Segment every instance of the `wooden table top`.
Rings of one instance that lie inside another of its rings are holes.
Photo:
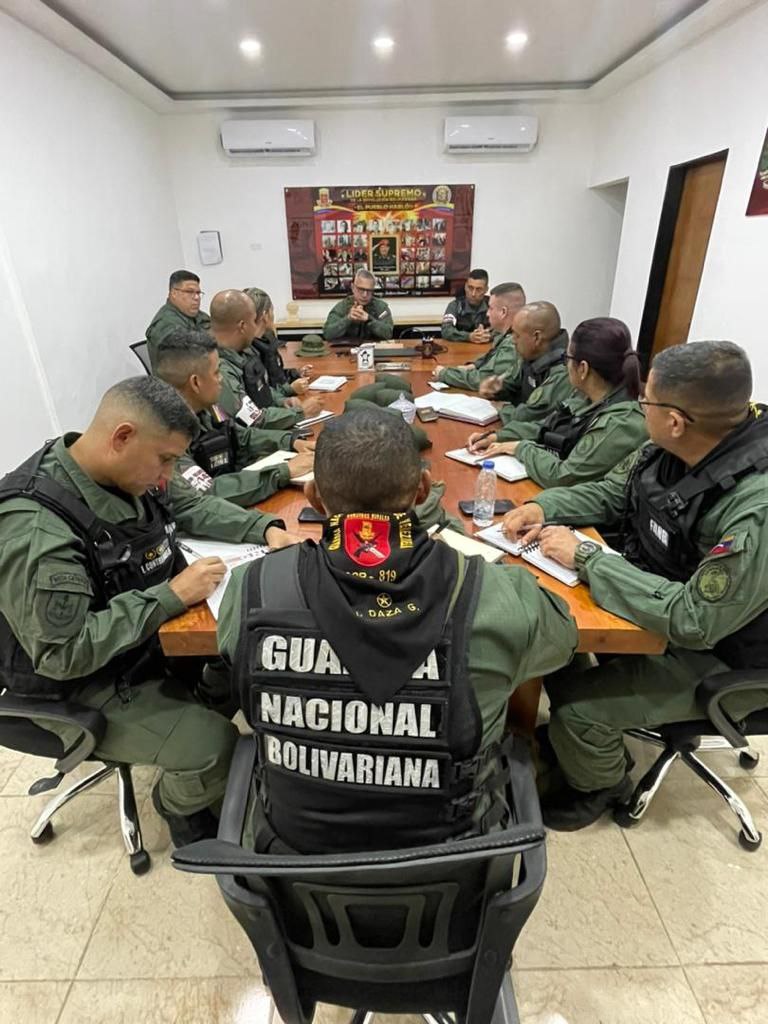
[[[393,314],[393,321],[396,326],[407,326],[434,325],[442,323],[443,312],[436,312],[432,314],[423,313],[405,314]],[[283,319],[274,321],[276,330],[287,329],[285,330],[298,329],[314,330],[323,328],[327,317],[301,317],[294,319]]]
[[[666,644],[664,639],[598,607],[584,584],[568,587],[519,558],[506,555],[503,561],[516,564],[533,573],[541,585],[565,598],[579,628],[579,651],[601,653],[650,654],[663,652]],[[434,480],[446,482],[446,491],[443,503],[449,514],[462,519],[469,534],[474,530],[471,520],[461,517],[457,507],[458,500],[472,499],[477,472],[474,468],[443,457],[445,451],[463,447],[474,428],[470,425],[441,417],[436,423],[419,424],[433,440],[433,447],[424,453]],[[165,653],[171,656],[190,655],[212,655],[216,653],[216,624],[206,604],[202,603],[160,627],[160,638]],[[356,373],[356,363],[345,353],[339,357],[335,353],[312,361],[314,374],[356,374],[338,393],[325,394],[325,408],[340,412],[346,400],[356,387],[373,382],[373,373]],[[297,523],[298,513],[307,503],[300,488],[289,486],[259,504],[261,510],[281,515],[288,529],[302,536],[320,539],[321,525]],[[484,347],[462,343],[450,343],[448,352],[435,359],[407,359],[411,370],[398,372],[411,381],[414,395],[430,391],[427,382],[436,363],[456,365],[474,358]],[[497,498],[511,498],[517,505],[536,496],[542,489],[531,480],[508,483],[499,479],[497,483]],[[285,366],[297,366],[306,361],[295,357],[296,343],[291,343],[284,351]]]

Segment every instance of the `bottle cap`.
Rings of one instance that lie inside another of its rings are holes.
[[[484,460],[482,463],[482,469],[488,469],[492,470],[496,467],[492,460]]]

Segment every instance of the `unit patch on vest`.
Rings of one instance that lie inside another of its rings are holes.
[[[388,559],[391,553],[389,537],[390,519],[386,516],[379,517],[373,516],[360,517],[348,516],[344,521],[344,550],[349,557],[360,566],[369,567],[379,565]]]
[[[725,565],[718,563],[706,565],[698,572],[696,583],[697,589],[702,598],[711,603],[721,600],[726,594],[730,588],[731,578],[730,572]]]
[[[215,453],[209,457],[209,463],[212,470],[228,466],[230,462],[230,455],[228,451],[225,452]]]
[[[193,465],[182,472],[182,477],[196,490],[200,492],[206,492],[211,489],[213,482],[211,477],[198,465]]]
[[[653,519],[649,519],[649,530],[656,540],[665,548],[669,546],[669,532]]]
[[[428,757],[362,753],[335,749],[319,748],[266,734],[264,738],[266,760],[277,768],[330,782],[369,786],[400,788],[440,789],[439,758]]]
[[[173,549],[170,541],[167,536],[156,546],[151,548],[144,552],[139,570],[145,575],[155,572],[161,566],[167,562],[173,555]]]

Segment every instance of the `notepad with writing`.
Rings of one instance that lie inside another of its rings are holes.
[[[482,538],[489,543],[513,555],[518,556],[567,585],[572,587],[578,585],[579,577],[575,570],[565,567],[558,562],[542,554],[538,542],[524,545],[507,537],[502,531],[501,524],[496,524],[478,532],[477,536]],[[593,540],[579,531],[574,531],[575,537],[580,541]],[[613,551],[608,545],[600,544],[604,551]]]
[[[420,396],[415,399],[415,405],[419,408],[429,407],[435,409],[440,415],[476,425],[483,426],[498,419],[500,414],[492,403],[479,397],[460,394],[447,394],[439,392]]]
[[[463,448],[445,452],[447,457],[471,466],[480,467],[486,459],[493,462],[495,471],[498,477],[508,482],[513,482],[528,478],[528,474],[524,465],[513,456],[506,454],[490,457],[483,453],[472,453],[467,448]]]
[[[262,557],[270,551],[267,546],[252,544],[242,544],[205,540],[193,537],[180,537],[178,543],[187,564],[192,564],[200,558],[211,557],[220,557],[227,567],[227,571],[221,582],[207,599],[207,603],[213,616],[217,620],[226,587],[231,579],[232,569]]]
[[[499,561],[503,556],[503,552],[496,550],[492,547],[460,532],[446,528],[440,529],[436,524],[427,531],[434,539],[439,540],[451,547],[469,556],[480,555],[486,562],[493,563]]]
[[[320,375],[308,385],[308,390],[323,391],[336,391],[343,387],[347,382],[347,376]]]
[[[282,450],[278,450],[268,455],[245,467],[246,470],[253,471],[258,471],[274,467],[289,461],[296,456],[296,452]],[[289,482],[292,485],[300,486],[314,479],[313,471],[291,478]]]

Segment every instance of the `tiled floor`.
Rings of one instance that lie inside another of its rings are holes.
[[[754,855],[739,849],[731,812],[701,783],[677,765],[641,827],[626,833],[607,820],[579,834],[550,836],[548,878],[544,894],[518,946],[513,977],[523,1024],[763,1024],[768,1021],[768,844]],[[60,816],[54,843],[33,847],[26,834],[43,799],[24,795],[32,779],[50,773],[50,764],[0,750],[0,1022],[23,1024],[267,1024],[268,1002],[250,946],[222,903],[212,880],[174,872],[168,859],[167,833],[147,801],[153,773],[139,771],[137,782],[146,844],[153,857],[152,871],[142,879],[132,876],[122,849],[113,798],[106,786],[73,802]],[[768,832],[768,745],[764,743],[762,761],[752,776],[739,771],[730,752],[709,753],[704,758],[736,778],[735,787],[751,808],[761,829]],[[322,1006],[318,1024],[343,1024],[349,1013]]]

